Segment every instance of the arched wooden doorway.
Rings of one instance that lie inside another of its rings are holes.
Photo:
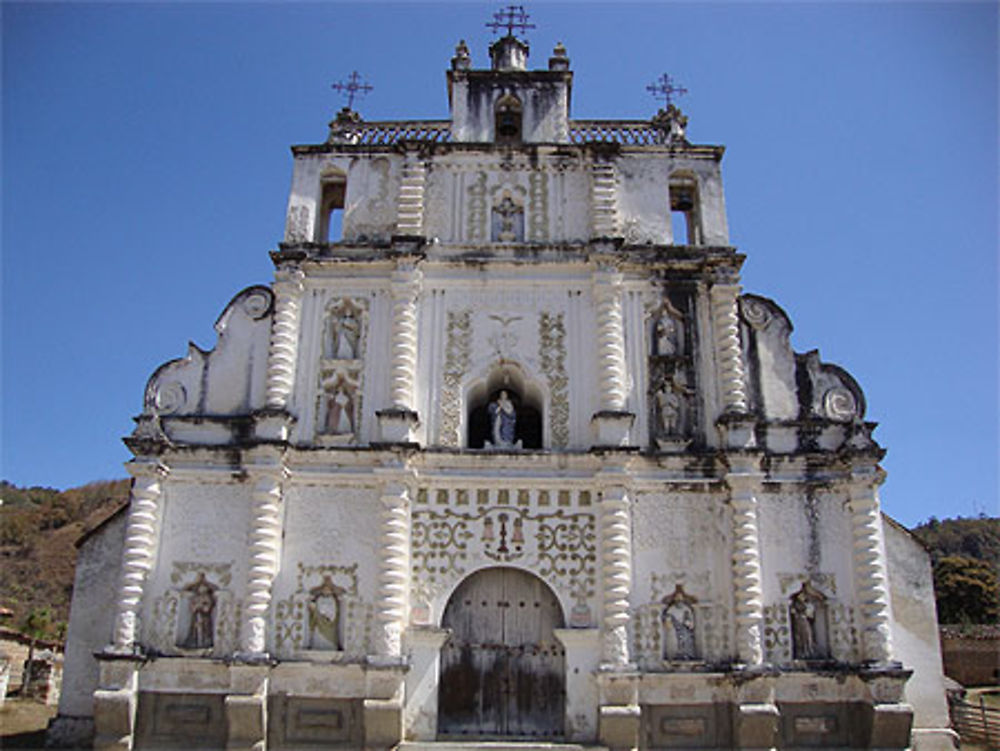
[[[444,612],[441,625],[452,632],[441,653],[438,727],[440,736],[476,738],[560,738],[564,731],[565,683],[564,652],[553,631],[563,626],[562,610],[554,593],[540,578],[521,570],[502,567],[483,570],[470,576],[455,590]]]

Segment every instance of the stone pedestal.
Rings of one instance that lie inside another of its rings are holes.
[[[415,411],[407,409],[384,409],[376,412],[379,428],[380,442],[387,444],[415,445],[415,432],[420,425],[418,415]]]
[[[736,712],[734,732],[735,746],[740,749],[775,748],[778,744],[780,736],[780,714],[776,705],[772,703],[746,703],[738,706]]]
[[[621,749],[633,749],[639,747],[642,715],[638,697],[639,674],[630,669],[600,670],[597,674],[597,682],[599,690],[599,711],[598,744],[614,751]]]
[[[267,714],[268,666],[234,665],[230,669],[231,693],[225,697],[225,714],[227,726],[226,751],[262,751],[266,748],[267,730]]]
[[[554,635],[564,647],[565,653],[566,684],[565,711],[566,716],[565,735],[567,741],[580,742],[592,741],[596,736],[598,725],[598,688],[593,676],[599,662],[601,637],[599,629],[593,628],[579,629],[555,629]]]
[[[635,417],[634,413],[621,411],[602,411],[594,414],[591,422],[594,435],[594,448],[619,448],[629,445],[629,436]]]
[[[261,442],[287,442],[290,438],[292,429],[295,421],[293,417],[283,410],[266,410],[257,413],[254,428],[255,437]]]
[[[411,627],[404,632],[403,639],[404,649],[409,658],[409,669],[405,677],[405,725],[410,739],[420,741],[434,741],[437,733],[438,689],[440,674],[440,651],[450,634],[450,630],[430,627],[417,628]]]
[[[132,751],[135,734],[138,685],[138,673],[142,662],[137,659],[130,659],[110,655],[98,658],[100,662],[99,686],[94,695],[95,751]]]

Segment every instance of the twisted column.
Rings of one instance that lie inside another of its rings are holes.
[[[629,664],[628,624],[630,619],[631,565],[631,522],[629,500],[624,487],[611,487],[603,492],[601,503],[601,536],[603,615],[603,628],[602,663],[612,667],[623,667]]]
[[[376,653],[385,656],[401,656],[401,636],[406,621],[410,580],[410,503],[407,487],[401,483],[391,482],[384,486],[381,497],[382,511],[380,536],[381,558],[379,573],[379,592],[378,613],[379,631],[376,638]]]
[[[417,311],[416,300],[422,275],[412,262],[401,263],[392,276],[393,317],[392,321],[391,386],[390,391],[393,409],[412,411],[413,405],[417,355]]]
[[[747,390],[740,342],[737,309],[738,284],[715,284],[710,289],[711,308],[714,332],[714,347],[716,356],[718,387],[724,413],[744,414],[748,411]]]
[[[134,478],[130,494],[130,503],[126,527],[120,583],[119,587],[112,650],[129,653],[135,651],[138,628],[138,617],[147,579],[153,568],[158,546],[158,532],[160,512],[161,482],[168,472],[166,467],[156,462],[143,463],[130,463],[128,467]]]
[[[726,481],[730,488],[730,503],[732,510],[733,536],[733,552],[732,557],[735,624],[737,653],[739,661],[747,665],[757,665],[763,663],[763,599],[758,520],[756,495],[760,485],[760,475],[748,470],[727,474]]]
[[[279,469],[269,469],[257,477],[253,489],[253,505],[250,535],[250,560],[241,634],[240,649],[244,656],[263,656],[266,652],[266,629],[268,612],[272,596],[272,586],[279,568],[282,531],[283,471]]]
[[[865,662],[880,663],[888,662],[892,655],[890,620],[890,599],[884,558],[882,550],[882,530],[880,508],[877,491],[878,478],[870,475],[856,474],[850,486],[850,497],[847,504],[850,513],[853,537],[853,573],[855,594],[860,612],[862,640],[862,657]]]
[[[614,269],[604,267],[594,273],[594,290],[597,306],[598,350],[598,368],[601,411],[621,412],[625,410],[628,390],[622,308],[622,275]]]
[[[270,339],[266,380],[266,406],[270,409],[285,410],[294,384],[297,357],[300,311],[304,274],[299,268],[285,267],[278,270],[273,288],[275,300]]]

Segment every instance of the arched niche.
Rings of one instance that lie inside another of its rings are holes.
[[[544,393],[524,372],[521,367],[513,363],[504,363],[491,369],[486,377],[473,383],[466,393],[466,447],[473,449],[501,449],[508,448],[528,450],[540,450],[545,446],[544,423]],[[489,408],[490,404],[500,401],[502,392],[506,392],[515,412],[514,447],[500,446],[494,439],[494,432]]]
[[[516,144],[521,142],[522,138],[523,116],[523,109],[520,100],[512,94],[507,94],[498,99],[494,107],[495,129],[495,142],[499,144]]]

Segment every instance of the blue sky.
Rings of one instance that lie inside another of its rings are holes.
[[[118,439],[130,432],[147,377],[161,362],[183,355],[189,339],[206,349],[214,345],[213,323],[233,293],[273,276],[267,252],[280,241],[291,169],[290,144],[324,141],[327,122],[343,103],[329,85],[357,68],[376,89],[356,107],[368,119],[446,118],[445,70],[460,37],[468,41],[476,68],[487,65],[489,3],[117,3],[2,3],[3,38],[2,433],[0,476],[18,484],[69,486],[123,475],[128,453]],[[690,90],[681,100],[693,142],[725,144],[724,174],[732,240],[746,256],[744,287],[781,303],[794,323],[793,344],[847,368],[863,386],[878,440],[888,449],[883,506],[909,526],[931,516],[997,514],[997,106],[997,5],[993,3],[739,3],[532,3],[531,67],[544,67],[555,42],[565,43],[574,72],[573,115],[580,118],[648,118],[658,106],[644,88],[666,71]]]

